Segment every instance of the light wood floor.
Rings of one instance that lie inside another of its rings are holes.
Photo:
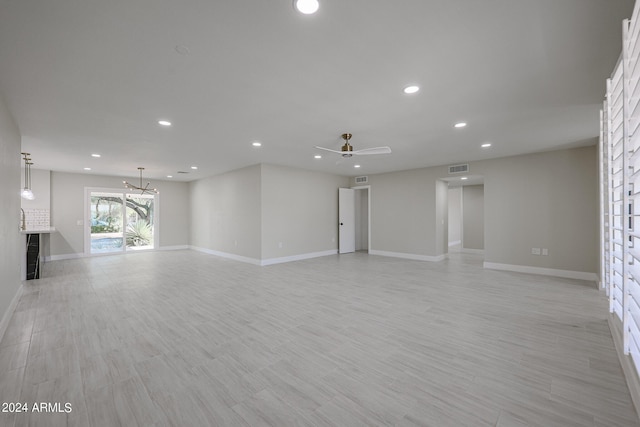
[[[356,253],[264,267],[252,266],[191,251],[175,251],[61,261],[45,264],[44,279],[29,282],[0,346],[0,402],[71,402],[71,414],[0,414],[0,426],[57,425],[108,427],[113,426],[445,426],[563,426],[639,426],[607,326],[606,300],[591,283],[482,269],[480,255],[456,254],[441,264],[403,260]]]

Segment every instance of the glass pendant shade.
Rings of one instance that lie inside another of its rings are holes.
[[[35,197],[31,189],[25,188],[21,191],[21,197],[27,200],[34,200],[35,198]]]
[[[22,153],[25,165],[24,166],[25,173],[24,180],[24,187],[21,191],[21,197],[27,200],[34,200],[35,196],[31,188],[31,165],[33,164],[30,160],[30,153]]]

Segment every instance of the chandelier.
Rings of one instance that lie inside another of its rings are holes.
[[[150,183],[148,182],[143,188],[143,181],[142,176],[144,167],[138,167],[140,177],[139,186],[126,182],[128,181],[123,181],[124,186],[129,189],[141,191],[141,195],[146,193],[151,194],[158,194],[158,190],[154,188],[149,188]]]

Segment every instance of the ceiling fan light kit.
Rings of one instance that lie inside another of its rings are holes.
[[[353,148],[350,144],[349,141],[351,139],[352,135],[351,133],[346,133],[341,135],[341,137],[345,140],[345,144],[342,146],[341,150],[343,153],[343,157],[350,157],[352,156]]]
[[[318,146],[314,148],[326,151],[339,154],[344,158],[349,158],[355,155],[363,155],[386,154],[390,154],[391,150],[389,146],[371,148],[358,150],[354,150],[352,145],[349,142],[352,137],[352,133],[345,133],[340,136],[345,142],[340,151]]]

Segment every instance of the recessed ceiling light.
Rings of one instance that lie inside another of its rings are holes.
[[[312,14],[316,12],[319,8],[319,4],[318,0],[295,0],[294,3],[295,6],[298,11],[304,14]]]
[[[191,166],[191,169],[196,170],[199,168],[196,166]]]
[[[171,122],[164,120],[159,120],[158,123],[159,124],[163,126],[171,126]]]
[[[480,146],[483,148],[488,148],[492,146],[492,144],[490,143],[485,143]]]
[[[361,166],[357,164],[353,166],[355,167],[353,168],[360,168]]]
[[[316,159],[320,159],[323,157],[320,155],[315,155],[314,158]]]
[[[469,178],[467,177],[462,177],[459,179],[463,180],[467,180]]]
[[[405,87],[404,90],[403,90],[405,94],[413,94],[419,91],[420,90],[419,86],[415,85],[412,85]]]
[[[467,123],[465,122],[459,122],[454,125],[455,128],[463,128],[467,126]]]
[[[251,144],[255,147],[260,147],[262,145],[261,142],[257,141],[255,141]]]
[[[167,175],[167,178],[171,178],[174,176],[171,175]]]
[[[84,170],[88,171],[92,169],[88,167],[86,167],[85,166]]]
[[[91,154],[92,157],[96,158],[100,158],[102,156],[99,154]]]

